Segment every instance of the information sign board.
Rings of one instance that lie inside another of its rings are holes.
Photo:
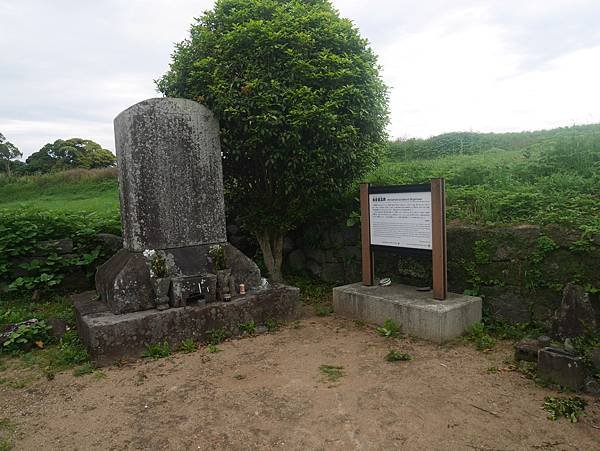
[[[432,250],[432,226],[431,191],[423,192],[369,193],[370,235],[371,245],[396,247],[428,250]]]

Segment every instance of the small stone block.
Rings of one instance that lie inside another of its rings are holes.
[[[538,358],[538,353],[539,347],[538,340],[534,339],[522,339],[515,347],[515,361],[524,361],[537,362]]]
[[[347,285],[333,288],[333,307],[336,314],[362,320],[374,324],[383,324],[386,319],[391,318],[402,326],[402,331],[416,337],[441,343],[451,340],[461,335],[473,324],[481,321],[482,311],[482,298],[448,293],[448,298],[443,301],[434,300],[429,292],[419,292],[416,287],[396,284],[387,287],[375,286],[365,286],[361,283]]]
[[[551,343],[552,339],[548,336],[543,335],[543,336],[538,337],[537,341],[538,347],[539,349],[552,346],[551,345]]]
[[[591,351],[590,359],[591,359],[592,366],[593,366],[595,370],[600,371],[600,348],[596,348]]]
[[[584,384],[586,374],[583,357],[575,356],[560,349],[547,347],[538,351],[538,359],[537,372],[539,376],[554,383],[571,389],[578,390],[582,388]]]
[[[592,377],[589,377],[585,382],[584,391],[588,394],[593,396],[600,397],[600,384],[597,380]]]
[[[205,275],[176,277],[172,279],[171,289],[169,295],[170,300],[169,302],[172,307],[184,307],[189,304],[200,302],[204,304],[208,301],[207,297],[212,300],[216,294],[216,276],[207,274]]]

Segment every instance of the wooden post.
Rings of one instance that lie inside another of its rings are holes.
[[[434,299],[443,300],[447,299],[447,254],[446,237],[445,204],[445,182],[443,178],[431,179],[432,213],[432,239],[433,295]]]
[[[371,251],[370,228],[369,195],[369,183],[362,183],[360,186],[360,197],[361,219],[361,235],[362,257],[362,281],[364,285],[372,286],[374,282],[373,271],[373,256]]]

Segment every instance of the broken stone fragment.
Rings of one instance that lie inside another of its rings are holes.
[[[538,357],[537,374],[544,379],[556,384],[575,390],[583,388],[586,375],[586,371],[583,357],[573,355],[561,349],[548,347],[539,350]]]
[[[524,361],[537,362],[538,358],[538,351],[540,348],[537,339],[522,339],[515,347],[515,361]]]
[[[595,330],[596,326],[595,313],[588,296],[583,287],[569,283],[566,286],[563,292],[563,297],[561,305],[555,316],[554,329],[555,334],[562,338],[575,337],[582,335],[586,329]]]

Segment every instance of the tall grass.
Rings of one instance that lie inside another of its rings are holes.
[[[32,208],[46,210],[82,211],[105,213],[113,213],[119,210],[117,168],[103,168],[101,169],[76,169],[48,174],[17,177],[0,177],[0,209],[13,209]]]
[[[557,223],[576,228],[587,234],[600,232],[600,133],[576,137],[570,136],[519,150],[508,151],[497,148],[491,148],[476,154],[457,154],[428,159],[414,159],[401,162],[388,161],[368,176],[368,181],[375,184],[398,184],[423,183],[434,177],[445,177],[447,181],[448,218],[469,223],[495,224],[504,223],[529,223],[540,224]]]

